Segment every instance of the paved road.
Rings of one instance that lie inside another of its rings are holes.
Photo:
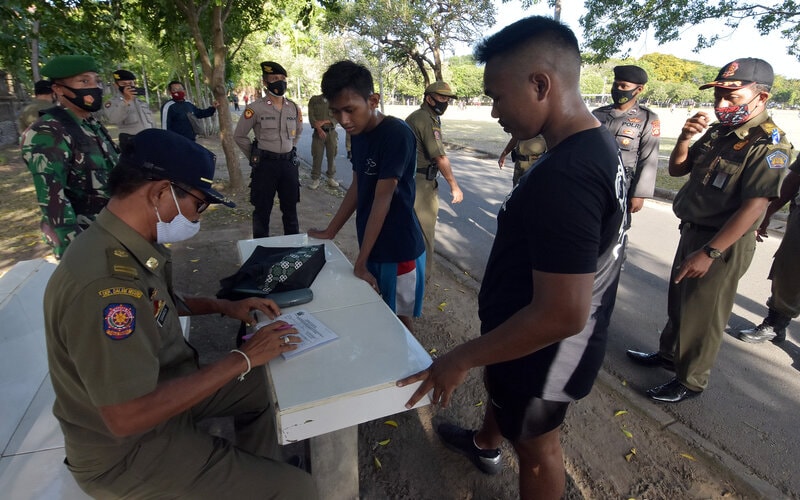
[[[646,408],[659,407],[663,425],[688,427],[697,438],[688,448],[704,447],[739,474],[749,475],[757,484],[760,480],[796,497],[800,496],[800,475],[796,474],[800,460],[800,434],[797,430],[797,417],[800,413],[800,326],[795,320],[790,327],[791,331],[783,345],[750,345],[739,341],[731,334],[726,335],[708,389],[701,397],[676,405],[656,405],[643,397],[636,403]],[[627,348],[655,349],[666,315],[666,278],[678,240],[677,221],[668,203],[648,200],[643,210],[634,216],[627,259],[620,284],[616,309],[612,321],[605,370],[639,393],[670,378],[672,373],[659,369],[645,369],[629,363],[624,353]],[[476,158],[474,154],[456,151],[449,155],[464,196],[464,203],[449,205],[450,194],[446,182],[440,182],[441,207],[437,229],[436,252],[476,279],[481,279],[496,228],[496,214],[511,185],[511,170],[498,170],[496,160]],[[753,264],[741,282],[729,327],[736,329],[757,324],[766,312],[764,302],[769,294],[769,283],[765,278],[780,239],[776,236],[759,245]],[[351,167],[345,156],[344,134],[340,133],[340,154],[337,160],[337,177],[345,187],[351,182]],[[302,158],[310,162],[310,130],[301,139],[298,149]]]

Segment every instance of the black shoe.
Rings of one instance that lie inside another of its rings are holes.
[[[765,322],[763,322],[755,328],[739,331],[739,339],[748,343],[763,343],[771,340],[774,343],[779,343],[785,341],[786,335],[786,328],[777,328]]]
[[[444,423],[437,426],[437,432],[444,443],[448,448],[465,456],[471,460],[478,469],[487,474],[492,475],[499,473],[502,469],[501,453],[500,449],[481,449],[476,446],[474,442],[474,436],[477,431],[465,429],[449,423]]]
[[[666,369],[674,372],[675,370],[673,361],[665,358],[658,352],[652,352],[650,353],[633,350],[627,350],[626,353],[629,358],[638,364],[645,366],[652,367],[660,366]]]
[[[673,379],[666,383],[648,390],[647,394],[651,399],[662,402],[677,403],[700,395],[702,391],[696,391],[689,389],[676,379]]]

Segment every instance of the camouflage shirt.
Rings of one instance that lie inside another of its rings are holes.
[[[52,247],[57,258],[61,257],[67,246],[94,218],[108,201],[107,182],[110,171],[117,164],[118,152],[106,129],[92,117],[81,120],[72,112],[59,107],[77,124],[86,136],[77,140],[71,136],[68,129],[52,113],[45,113],[24,132],[21,144],[22,157],[32,174],[39,205],[42,212],[41,225],[45,241]]]

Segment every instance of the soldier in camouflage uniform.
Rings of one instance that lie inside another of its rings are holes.
[[[21,151],[22,157],[32,174],[39,204],[42,211],[41,225],[45,240],[52,247],[56,257],[60,258],[71,241],[93,221],[96,215],[108,202],[107,177],[117,161],[118,151],[107,130],[91,115],[102,107],[102,84],[98,78],[96,62],[90,56],[56,56],[42,70],[42,74],[49,78],[60,105],[48,110],[23,133]]]
[[[20,113],[18,120],[18,130],[20,134],[39,118],[39,111],[55,106],[53,94],[50,81],[44,80],[40,80],[35,83],[34,88],[35,97],[33,101],[27,105]]]

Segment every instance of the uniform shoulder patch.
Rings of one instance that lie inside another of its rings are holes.
[[[661,128],[660,120],[653,120],[651,123],[651,133],[653,137],[659,137],[660,135],[660,126]]]
[[[243,115],[243,116],[245,119],[249,119],[253,117],[254,116],[254,112],[251,107],[247,107],[244,112]]]
[[[112,303],[105,307],[103,314],[104,331],[107,337],[113,340],[121,340],[127,338],[133,334],[135,330],[136,316],[136,311],[133,305],[125,303]]]
[[[774,169],[781,169],[785,167],[789,161],[789,156],[785,152],[781,151],[774,151],[766,156],[766,160],[769,168]]]

